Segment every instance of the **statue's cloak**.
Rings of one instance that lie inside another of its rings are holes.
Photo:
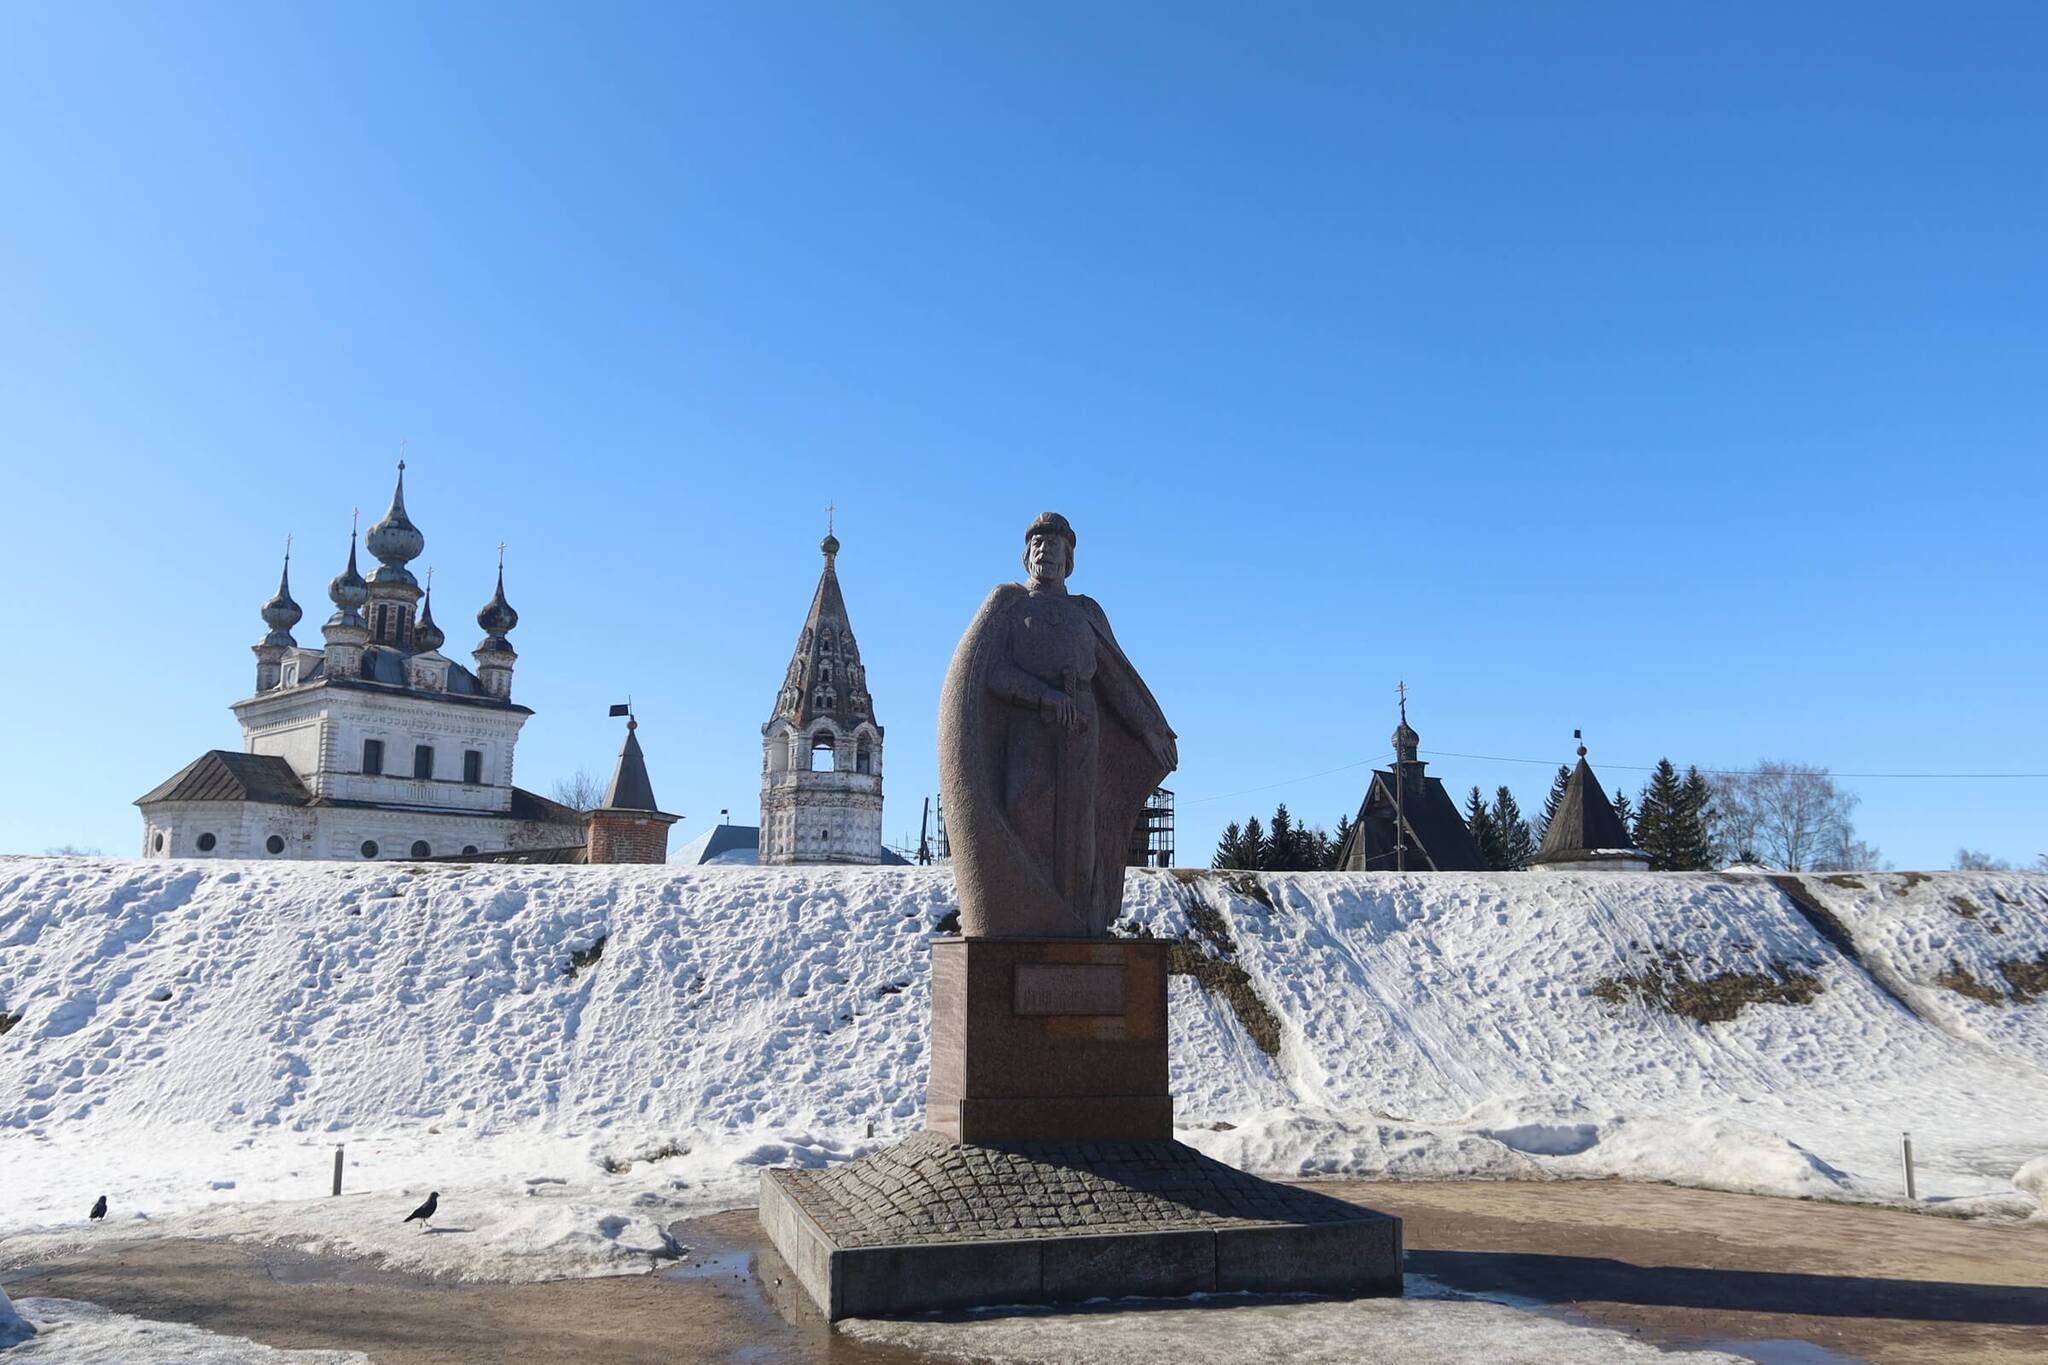
[[[1143,735],[1168,726],[1157,702],[1117,643],[1099,605],[1084,595],[1065,598],[1091,624],[1097,639],[1096,761],[1093,766],[1095,871],[1086,904],[1068,905],[1050,868],[1025,845],[1005,806],[1005,771],[1013,726],[1047,726],[1037,710],[1002,699],[990,682],[997,669],[1008,667],[1012,616],[1030,600],[1029,590],[1017,583],[996,587],[963,635],[950,666],[939,710],[938,754],[945,829],[959,897],[962,933],[968,937],[1103,937],[1119,915],[1130,837],[1147,799],[1170,769],[1153,754]]]

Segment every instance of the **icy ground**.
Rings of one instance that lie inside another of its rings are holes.
[[[678,1217],[749,1203],[762,1166],[839,1160],[914,1131],[922,1111],[930,936],[954,905],[944,869],[666,869],[0,858],[0,1015],[18,1018],[0,1044],[0,1265],[139,1234],[250,1237],[475,1279],[640,1272],[674,1251],[664,1230]],[[1921,1194],[1949,1210],[2033,1214],[2043,1181],[2013,1182],[2022,1163],[2048,1154],[2048,998],[2023,1002],[1998,964],[2048,961],[2048,877],[2025,874],[1889,874],[1802,883],[1832,915],[1837,945],[1764,877],[1703,874],[1135,874],[1126,899],[1126,930],[1186,937],[1237,966],[1274,1025],[1270,1056],[1224,995],[1174,980],[1173,1082],[1182,1138],[1225,1160],[1271,1175],[1648,1179],[1767,1193],[1878,1200],[1899,1198],[1898,1133],[1913,1130]],[[1701,1022],[1596,986],[1676,964],[1691,975],[1808,973],[1819,992],[1803,1004],[1748,1004],[1730,1021]],[[432,1231],[401,1221],[431,1188],[442,1196]],[[345,1197],[327,1199],[335,1144],[345,1144]],[[83,1221],[99,1193],[112,1207],[105,1225]]]

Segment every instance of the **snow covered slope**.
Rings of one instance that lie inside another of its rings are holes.
[[[0,1039],[0,1153],[11,1176],[0,1223],[76,1222],[97,1193],[109,1193],[115,1226],[180,1213],[180,1230],[240,1230],[378,1246],[409,1265],[465,1270],[454,1238],[385,1244],[409,1203],[324,1199],[333,1144],[348,1143],[349,1190],[441,1190],[448,1208],[489,1208],[488,1242],[570,1271],[638,1267],[665,1249],[661,1225],[694,1201],[747,1202],[760,1164],[832,1160],[916,1129],[923,1099],[930,936],[954,906],[944,869],[704,869],[246,863],[0,858],[0,1013],[19,1019]],[[1184,939],[1215,969],[1174,978],[1173,1080],[1182,1135],[1220,1157],[1269,1173],[1616,1175],[1831,1197],[1894,1197],[1899,1130],[1914,1130],[1924,1195],[2032,1201],[2009,1183],[2021,1162],[2048,1151],[2048,999],[2028,999],[2034,961],[2048,972],[2048,877],[2008,873],[1804,878],[1805,910],[1763,876],[1698,874],[1133,874],[1122,929]]]

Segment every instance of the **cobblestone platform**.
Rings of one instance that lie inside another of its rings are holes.
[[[1172,1141],[1037,1143],[997,1147],[962,1144],[925,1132],[865,1158],[824,1170],[779,1169],[763,1173],[761,1220],[796,1275],[829,1318],[884,1315],[943,1308],[1140,1294],[1168,1296],[1229,1290],[1399,1293],[1399,1221],[1315,1192],[1256,1178]]]

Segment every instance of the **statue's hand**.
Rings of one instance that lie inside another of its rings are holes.
[[[1075,703],[1067,693],[1056,689],[1050,689],[1041,702],[1041,713],[1067,731],[1076,732],[1083,727],[1083,720]]]
[[[1170,730],[1160,727],[1149,732],[1146,737],[1147,744],[1154,758],[1170,772],[1178,768],[1178,759],[1176,738]]]

